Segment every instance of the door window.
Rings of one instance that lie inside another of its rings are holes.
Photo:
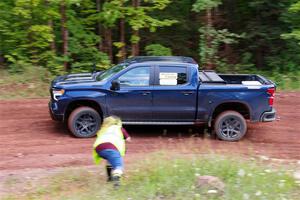
[[[170,86],[175,85],[182,85],[187,83],[187,76],[186,67],[174,67],[164,66],[160,66],[159,69],[159,77],[158,75],[159,81],[159,85],[163,85]]]
[[[124,74],[119,77],[118,80],[119,81],[121,86],[149,86],[150,84],[150,67],[139,67],[130,70]]]

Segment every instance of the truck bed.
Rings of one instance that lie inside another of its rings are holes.
[[[214,71],[208,70],[204,71],[200,71],[199,74],[199,78],[201,83],[206,84],[234,84],[253,85],[263,85],[274,84],[274,83],[260,75],[248,74],[218,74]]]

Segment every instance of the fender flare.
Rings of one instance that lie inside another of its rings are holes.
[[[211,111],[209,115],[208,126],[208,127],[212,127],[213,115],[216,109],[223,104],[232,104],[230,103],[234,104],[237,103],[242,105],[246,107],[249,113],[250,117],[251,120],[251,108],[249,104],[247,102],[235,100],[230,100],[232,101],[224,101],[220,103],[213,107],[213,109],[211,109]]]

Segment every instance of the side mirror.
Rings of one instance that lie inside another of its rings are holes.
[[[116,90],[120,90],[120,82],[116,80],[115,80],[111,82],[111,86],[110,89],[116,91]]]

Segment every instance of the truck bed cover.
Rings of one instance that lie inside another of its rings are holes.
[[[225,82],[215,71],[209,70],[203,70],[199,72],[199,77],[201,82],[206,83],[215,83],[226,84],[226,80]]]

